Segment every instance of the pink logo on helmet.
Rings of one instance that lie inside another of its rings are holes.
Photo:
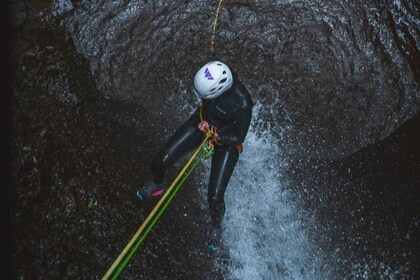
[[[207,78],[209,80],[214,80],[214,79],[211,74],[209,70],[208,69],[207,67],[204,72],[205,72],[205,78]]]

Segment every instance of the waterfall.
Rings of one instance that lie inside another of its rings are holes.
[[[244,151],[239,161],[226,193],[226,198],[227,209],[225,223],[224,239],[232,260],[229,270],[229,278],[234,279],[328,279],[322,270],[323,253],[310,240],[305,229],[310,221],[308,214],[295,203],[282,174],[287,162],[281,158],[282,151],[275,139],[271,136],[269,131],[257,133],[255,126],[251,128],[244,144]],[[254,109],[253,123],[258,122],[260,112],[263,108],[258,102]]]

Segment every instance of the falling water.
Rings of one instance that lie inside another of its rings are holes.
[[[265,109],[260,104],[256,105],[253,126],[245,143],[245,149],[238,165],[238,169],[233,178],[226,195],[227,207],[226,231],[224,236],[232,259],[229,278],[234,279],[329,279],[328,274],[331,270],[325,268],[322,250],[312,243],[304,228],[311,226],[309,214],[302,210],[294,201],[283,175],[287,162],[282,159],[282,151],[269,131],[258,131],[262,121],[259,117],[260,111]]]

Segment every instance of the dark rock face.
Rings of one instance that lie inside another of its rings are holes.
[[[27,18],[28,14],[27,12],[27,8],[24,2],[25,1],[12,1],[9,8],[10,14],[11,23],[16,26],[18,26],[22,24]]]
[[[328,255],[341,267],[340,275],[349,275],[349,279],[357,279],[362,274],[375,279],[387,279],[387,271],[397,277],[414,279],[420,275],[420,174],[420,150],[418,145],[419,139],[420,114],[405,123],[392,134],[382,141],[368,146],[344,159],[334,160],[322,160],[296,161],[292,163],[289,174],[293,174],[295,191],[302,199],[305,208],[316,216],[318,228],[316,232],[317,240],[329,251]]]
[[[51,279],[101,277],[151,210],[151,205],[138,205],[133,199],[134,190],[144,179],[157,146],[161,145],[198,102],[191,92],[192,76],[206,58],[216,3],[201,1],[99,1],[55,1],[51,6],[37,2],[42,13],[16,16],[16,24],[21,25],[14,38],[13,153],[13,182],[16,190],[13,213],[16,235],[13,270],[19,277],[28,278],[42,276]],[[331,256],[325,260],[339,267],[330,275],[350,275],[357,279],[369,272],[372,279],[381,279],[391,272],[394,277],[417,277],[419,268],[419,182],[418,115],[393,135],[388,136],[405,121],[419,112],[419,92],[418,3],[400,0],[398,5],[382,1],[320,1],[316,2],[282,1],[227,1],[222,5],[215,54],[231,65],[250,89],[261,108],[253,125],[256,134],[271,134],[288,156],[291,189],[296,195],[297,204],[315,214],[317,230],[305,229]],[[228,267],[213,266],[213,259],[203,247],[201,228],[207,212],[200,199],[202,195],[195,185],[205,190],[205,184],[199,173],[192,178],[190,187],[169,210],[155,229],[139,258],[134,258],[124,275],[127,279],[161,279],[168,277],[195,279],[225,279]],[[288,275],[281,266],[268,268],[268,275]],[[168,177],[176,174],[174,169]]]
[[[266,109],[259,117],[265,121],[283,145],[292,153],[297,152],[311,157],[332,158],[342,157],[387,136],[406,120],[414,115],[420,103],[418,79],[418,39],[415,35],[419,28],[416,18],[420,8],[410,1],[404,1],[397,5],[380,1],[353,1],[344,4],[340,1],[316,2],[275,1],[271,3],[250,1],[224,3],[219,19],[216,54],[238,72],[255,97]],[[72,6],[55,5],[55,13],[63,17],[63,22],[73,38],[78,50],[90,60],[92,70],[102,94],[111,99],[136,101],[147,106],[154,104],[166,111],[190,94],[191,79],[206,57],[216,3],[210,4],[198,1],[172,2],[165,1],[123,2],[97,1],[82,3]],[[175,115],[185,117],[185,113],[177,111]]]
[[[16,33],[14,40],[14,76],[12,150],[13,160],[13,197],[12,220],[16,234],[12,257],[12,272],[18,278],[45,277],[49,279],[60,279],[102,277],[150,212],[153,205],[140,205],[134,199],[135,189],[146,176],[157,142],[154,138],[144,136],[146,132],[161,138],[165,136],[159,124],[153,120],[146,109],[126,103],[108,102],[98,95],[86,60],[77,54],[63,31],[55,26],[33,19],[27,27]],[[204,213],[192,200],[197,194],[197,187],[184,195],[177,206],[172,207],[155,231],[189,233],[187,243],[185,233],[162,238],[151,236],[142,248],[147,258],[134,258],[132,264],[136,267],[143,267],[142,272],[127,268],[123,276],[129,279],[137,279],[143,275],[149,279],[160,279],[169,272],[164,270],[173,262],[173,256],[189,266],[176,266],[171,268],[171,275],[182,275],[191,279],[214,279],[221,275],[217,268],[212,269],[211,260],[203,244],[201,224],[197,222]],[[194,217],[192,222],[181,223],[185,217]]]

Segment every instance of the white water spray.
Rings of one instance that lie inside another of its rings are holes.
[[[287,164],[281,157],[281,150],[270,136],[269,132],[264,133],[258,132],[251,128],[244,144],[244,151],[233,175],[226,193],[226,203],[227,209],[224,225],[225,229],[223,238],[232,260],[229,278],[234,279],[329,279],[321,270],[322,264],[322,254],[309,240],[304,229],[307,225],[302,223],[308,220],[304,212],[293,203],[291,195],[285,184],[282,173]],[[254,109],[254,120],[258,119],[258,112],[263,108],[258,104]]]

